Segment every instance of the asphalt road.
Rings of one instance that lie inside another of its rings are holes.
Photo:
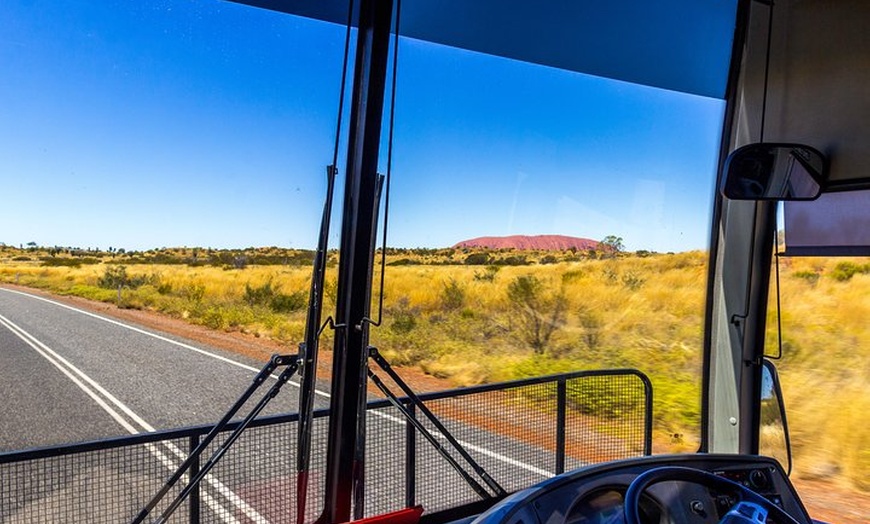
[[[6,398],[0,407],[0,451],[104,438],[140,432],[211,423],[218,420],[250,384],[262,364],[239,356],[105,317],[36,296],[0,288],[0,379]],[[263,414],[285,413],[298,411],[297,388],[289,384],[271,403]],[[328,399],[322,394],[317,396],[318,407],[327,407]],[[105,407],[92,394],[101,399]]]
[[[51,300],[0,287],[0,377],[5,395],[0,407],[0,452],[216,422],[250,384],[261,363],[79,309]],[[117,515],[131,515],[155,492],[184,455],[179,443],[140,446],[135,459],[122,454],[107,460],[98,456],[71,457],[68,464],[33,465],[31,469],[4,471],[0,460],[0,522],[118,521]],[[229,457],[207,479],[203,496],[203,522],[285,522],[288,508],[294,504],[295,425],[275,430],[255,429],[240,440]],[[367,414],[366,515],[404,507],[406,425],[393,407]],[[476,459],[510,492],[549,477],[553,452],[451,420],[443,421]],[[417,501],[431,508],[450,500],[474,501],[478,497],[422,437],[417,436]],[[308,515],[315,516],[320,499],[327,422],[321,418],[315,425]],[[297,412],[297,387],[288,384],[264,413]],[[322,387],[316,398],[317,407],[328,407],[328,396]],[[95,488],[101,475],[115,479],[108,488]],[[73,514],[57,513],[73,506]],[[127,487],[116,494],[119,483]]]

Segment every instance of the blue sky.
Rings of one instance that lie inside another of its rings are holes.
[[[167,246],[240,247],[253,246],[314,247],[325,186],[325,165],[331,163],[345,28],[223,2],[37,2],[6,0],[0,6],[0,180],[4,189],[0,209],[0,242],[16,245],[33,241],[43,245],[138,249]],[[619,82],[403,39],[400,48],[389,245],[441,247],[478,235],[563,234],[599,239],[611,233],[623,237],[628,248],[673,251],[706,248],[713,173],[723,108],[721,101]]]

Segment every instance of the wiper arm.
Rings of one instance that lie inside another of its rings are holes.
[[[470,467],[495,494],[490,494],[462,466],[436,438],[409,410],[374,372],[369,368],[367,373],[373,382],[386,396],[390,402],[433,446],[436,450],[460,475],[482,499],[489,499],[495,497],[505,497],[507,493],[473,458],[461,444],[397,373],[375,347],[369,347],[369,356],[399,387],[410,401],[435,427],[444,438]]]
[[[142,523],[148,515],[202,454],[217,434],[226,428],[230,421],[240,409],[278,367],[286,367],[277,380],[221,446],[215,452],[155,522],[164,523],[171,515],[198,486],[201,482],[256,417],[278,393],[283,386],[298,369],[298,355],[283,356],[275,354],[255,377],[248,388],[218,423],[211,430],[185,460],[160,490],[140,512],[132,522],[136,524]]]

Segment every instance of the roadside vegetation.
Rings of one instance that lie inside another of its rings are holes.
[[[657,254],[647,252],[625,253],[615,247],[597,252],[545,252],[469,249],[388,249],[383,325],[372,330],[372,341],[393,363],[415,367],[460,386],[584,369],[634,367],[649,375],[655,390],[656,447],[661,451],[689,451],[697,448],[700,411],[700,385],[706,253]],[[166,249],[137,253],[33,247],[0,247],[0,281],[161,313],[219,330],[239,331],[284,342],[293,349],[302,340],[313,252],[272,248],[225,251],[198,248]],[[785,259],[781,262],[783,358],[778,364],[782,378],[798,475],[833,477],[870,492],[870,429],[858,423],[870,410],[870,262],[860,259]],[[335,269],[328,271],[325,312],[334,311]],[[774,354],[778,339],[774,312],[769,319],[768,346]],[[377,315],[378,296],[373,297],[373,315]],[[337,264],[337,253],[330,254],[330,266]]]

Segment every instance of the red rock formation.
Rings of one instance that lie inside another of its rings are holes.
[[[560,235],[539,235],[533,236],[513,235],[502,237],[481,237],[459,242],[453,246],[454,248],[477,247],[496,249],[514,248],[520,250],[540,250],[561,251],[573,248],[580,250],[597,249],[599,242],[590,239]]]

